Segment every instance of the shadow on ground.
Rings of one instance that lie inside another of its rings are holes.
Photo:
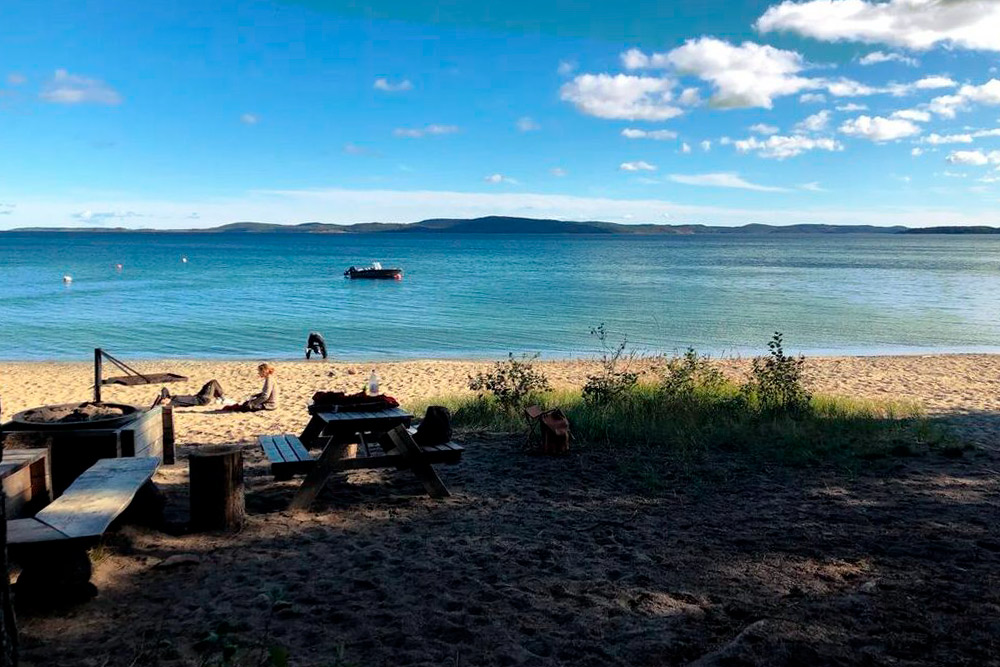
[[[100,597],[81,607],[21,619],[25,665],[267,665],[269,651],[287,652],[289,665],[442,666],[572,665],[576,667],[651,665],[992,665],[1000,652],[1000,455],[989,449],[882,459],[848,470],[841,467],[790,468],[721,457],[684,465],[668,459],[650,462],[659,475],[655,491],[635,485],[612,455],[581,450],[558,460],[524,455],[510,438],[469,436],[462,464],[439,469],[455,496],[440,502],[425,498],[412,475],[396,471],[360,472],[340,477],[321,495],[311,513],[292,515],[283,511],[298,482],[274,483],[255,449],[247,447],[248,527],[239,535],[171,535],[131,526],[111,537],[96,571]],[[1000,415],[947,415],[949,423],[989,439],[988,425],[1000,430]],[[181,523],[186,499],[182,473],[174,472],[165,486],[175,527]],[[180,554],[194,556],[172,567],[167,558]]]

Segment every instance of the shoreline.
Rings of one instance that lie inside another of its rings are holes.
[[[314,358],[306,360],[303,355],[293,356],[268,356],[264,355],[230,356],[193,356],[181,357],[159,356],[140,356],[113,352],[115,356],[130,365],[141,364],[180,363],[260,363],[265,361],[284,364],[347,364],[362,365],[373,364],[438,363],[487,364],[506,359],[506,354],[490,356],[432,356],[366,357],[332,356],[328,359]],[[1000,346],[954,350],[919,349],[915,350],[841,351],[836,350],[815,352],[786,349],[786,353],[793,356],[803,355],[807,360],[924,358],[984,356],[1000,358]],[[81,358],[28,358],[0,357],[0,365],[54,364],[67,365],[93,365],[92,357]],[[714,362],[746,362],[755,357],[767,356],[767,349],[750,350],[746,353],[713,354],[694,348],[699,355],[706,355]],[[539,356],[535,362],[549,364],[572,363],[596,363],[600,361],[600,354],[593,353],[588,355]],[[687,348],[679,348],[675,351],[656,353],[638,353],[636,359],[641,361],[681,355]],[[520,358],[520,354],[514,353],[515,358]],[[533,353],[524,353],[530,357]]]

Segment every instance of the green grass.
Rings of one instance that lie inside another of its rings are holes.
[[[682,399],[668,399],[655,384],[640,384],[606,406],[585,403],[580,391],[559,391],[537,396],[535,401],[546,407],[560,407],[568,416],[576,444],[591,448],[611,447],[639,452],[662,452],[695,458],[711,452],[742,452],[757,458],[794,463],[875,458],[952,444],[948,431],[923,416],[916,405],[900,402],[885,402],[820,395],[811,398],[808,410],[796,415],[770,413],[741,398],[738,385],[728,382],[712,390],[700,389]],[[444,405],[450,409],[457,429],[523,434],[526,425],[521,414],[507,412],[488,396],[440,397],[415,408],[422,409],[428,405]]]

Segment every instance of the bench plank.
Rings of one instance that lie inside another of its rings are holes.
[[[294,462],[298,460],[293,451],[286,441],[284,437],[280,435],[272,436],[273,443],[279,451],[283,461],[288,462]]]
[[[74,481],[57,500],[38,512],[35,518],[71,538],[100,536],[117,516],[126,509],[140,488],[152,477],[160,463],[158,457],[140,458],[101,459]]]
[[[285,434],[284,437],[289,447],[295,456],[295,459],[299,461],[307,461],[312,460],[312,456],[299,439],[299,438],[291,434]]]
[[[263,435],[257,437],[261,446],[271,463],[281,463],[285,461],[279,450],[274,443],[275,436]]]
[[[69,539],[69,536],[34,518],[27,518],[23,519],[16,519],[7,521],[7,543],[12,545],[19,544],[46,542]]]

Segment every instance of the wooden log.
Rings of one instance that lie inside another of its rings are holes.
[[[242,528],[245,518],[243,463],[242,450],[237,447],[192,452],[189,457],[190,507],[190,525],[194,530],[221,531],[237,531]]]

